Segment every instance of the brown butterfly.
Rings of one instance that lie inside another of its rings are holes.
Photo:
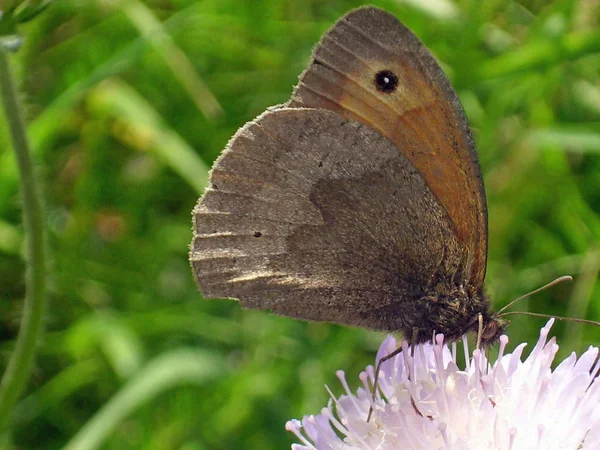
[[[400,331],[417,343],[431,339],[433,332],[444,333],[447,340],[455,340],[470,331],[478,331],[483,345],[494,341],[502,334],[506,322],[490,312],[490,304],[483,292],[487,255],[487,214],[485,194],[476,151],[465,115],[453,88],[429,51],[409,29],[387,12],[374,7],[362,7],[343,16],[321,39],[289,102],[269,109],[236,133],[212,168],[209,186],[194,209],[194,235],[189,258],[202,293],[208,298],[235,297],[245,306],[297,318],[338,323],[388,331]]]

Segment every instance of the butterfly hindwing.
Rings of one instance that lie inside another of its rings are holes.
[[[238,298],[244,306],[269,310],[286,316],[384,329],[400,329],[406,319],[402,314],[390,314],[389,309],[411,311],[411,300],[445,284],[458,283],[465,266],[466,254],[459,242],[445,212],[416,169],[388,138],[364,125],[326,110],[297,108],[281,108],[268,111],[238,131],[212,169],[209,186],[194,210],[194,236],[190,256],[195,275],[205,296],[212,298],[227,297]]]

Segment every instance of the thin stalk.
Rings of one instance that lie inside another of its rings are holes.
[[[38,340],[43,330],[43,322],[46,300],[46,287],[45,232],[42,208],[35,181],[32,159],[16,85],[10,68],[8,52],[0,46],[0,92],[2,105],[10,133],[13,148],[19,168],[23,211],[23,220],[26,243],[26,257],[27,267],[25,276],[26,294],[20,328],[15,347],[5,372],[0,383],[0,432],[5,431],[10,422],[11,413],[29,378],[33,364]]]

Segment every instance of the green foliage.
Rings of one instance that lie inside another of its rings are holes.
[[[283,429],[286,419],[318,412],[328,399],[323,383],[340,393],[334,370],[345,369],[351,381],[373,358],[382,335],[363,330],[301,322],[243,309],[233,301],[204,301],[196,290],[186,258],[191,235],[191,211],[207,177],[207,169],[236,129],[268,107],[286,100],[321,33],[359,1],[217,0],[97,0],[91,1],[61,0],[18,29],[26,40],[14,59],[28,110],[29,132],[44,190],[51,262],[46,329],[27,394],[18,404],[10,432],[14,448],[30,448],[177,449],[289,448],[294,438]],[[522,1],[380,1],[373,2],[398,16],[430,47],[446,69],[464,104],[479,150],[489,202],[490,244],[487,288],[496,308],[560,275],[571,274],[576,279],[522,302],[516,309],[600,320],[598,273],[600,262],[600,7],[592,0]],[[0,129],[0,301],[3,367],[13,349],[24,297],[23,239],[18,176],[4,123]],[[563,355],[598,344],[598,328],[576,324],[554,326]],[[533,342],[544,320],[514,315],[510,343]]]

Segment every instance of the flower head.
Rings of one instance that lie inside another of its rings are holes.
[[[337,373],[346,393],[338,398],[333,397],[319,415],[289,421],[285,427],[296,434],[301,443],[292,445],[293,450],[343,450],[367,449],[374,450],[414,449],[422,450],[471,450],[600,449],[600,383],[595,380],[600,367],[597,361],[598,348],[591,347],[578,359],[573,353],[553,370],[551,366],[558,349],[555,338],[547,339],[553,320],[540,330],[540,339],[526,360],[521,360],[525,344],[519,345],[513,353],[505,354],[508,337],[501,336],[498,359],[491,365],[480,350],[474,351],[465,368],[459,368],[456,361],[456,344],[451,349],[443,343],[443,335],[436,336],[435,343],[415,346],[413,357],[406,342],[402,343],[403,351],[383,364],[379,378],[380,392],[373,402],[371,392],[375,371],[371,365],[359,376],[363,386],[353,396],[342,371]],[[395,339],[388,337],[379,348],[377,360],[396,349]],[[374,411],[370,421],[366,420],[371,405]],[[463,343],[466,357],[468,352],[466,339]]]

